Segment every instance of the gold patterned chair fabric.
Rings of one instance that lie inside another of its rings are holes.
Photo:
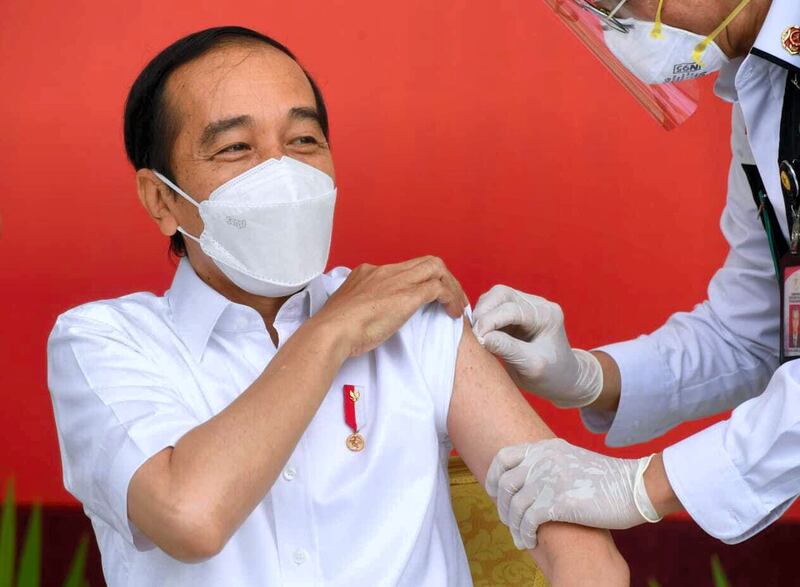
[[[527,552],[516,549],[509,531],[500,521],[494,504],[460,458],[455,456],[450,458],[449,469],[452,504],[469,562],[474,585],[480,587],[524,586],[547,587],[548,583]]]

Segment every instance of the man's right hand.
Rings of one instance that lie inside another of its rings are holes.
[[[423,305],[437,301],[444,306],[448,314],[454,318],[462,316],[468,300],[459,283],[449,271],[441,259],[429,256],[414,259],[401,263],[381,266],[361,265],[354,269],[345,281],[313,319],[317,323],[335,324],[342,330],[346,344],[350,346],[349,356],[357,356],[372,350],[389,338]]]
[[[598,398],[603,388],[603,371],[597,359],[588,352],[570,347],[564,327],[564,316],[561,307],[541,297],[523,293],[503,285],[496,285],[479,299],[474,312],[475,324],[473,330],[485,348],[502,359],[511,377],[519,387],[549,400],[561,407],[582,407],[590,404]]]

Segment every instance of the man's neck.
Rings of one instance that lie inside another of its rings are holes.
[[[708,35],[735,10],[741,0],[728,0],[698,4],[697,0],[673,0],[664,3],[662,19],[665,24],[701,35]],[[773,0],[751,0],[748,4],[714,40],[728,57],[734,58],[746,55],[753,46],[771,6]],[[657,0],[650,0],[648,7],[654,16],[658,4]]]
[[[753,46],[763,25],[773,0],[751,0],[750,4],[743,11],[724,31],[720,39],[727,47],[721,46],[724,52],[731,57],[741,57],[747,55]]]
[[[210,287],[232,302],[251,307],[259,313],[276,347],[278,343],[277,333],[273,325],[276,317],[280,309],[290,296],[272,298],[255,295],[243,290],[231,282],[216,266],[213,261],[204,254],[198,248],[197,251],[190,251],[189,260],[196,274]]]

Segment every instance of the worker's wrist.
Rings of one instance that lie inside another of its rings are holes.
[[[594,401],[586,407],[596,410],[612,412],[616,412],[619,406],[621,390],[621,377],[619,367],[612,357],[603,351],[592,351],[591,353],[598,362],[602,371],[602,390]]]
[[[555,405],[562,408],[581,408],[590,405],[596,401],[603,388],[603,374],[601,365],[593,354],[581,349],[572,349],[572,353],[577,363],[577,378],[572,388],[572,392],[566,397],[554,401]]]
[[[653,456],[648,467],[645,471],[643,477],[644,488],[657,515],[660,517],[683,510],[683,507],[671,486],[663,463],[662,453],[658,453]]]

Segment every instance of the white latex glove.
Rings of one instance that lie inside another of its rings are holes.
[[[599,362],[590,352],[570,347],[564,327],[564,316],[560,306],[541,297],[523,293],[503,285],[497,285],[480,297],[473,313],[475,335],[485,348],[502,359],[509,374],[519,387],[549,400],[559,407],[584,407],[595,401],[603,389],[603,373]]]
[[[496,501],[501,521],[509,526],[517,548],[535,548],[537,543],[537,530],[542,523],[557,521],[607,529],[625,529],[646,522],[656,522],[660,520],[645,490],[643,476],[652,456],[641,459],[619,459],[609,457],[574,446],[560,439],[550,439],[535,443],[518,445],[501,449],[492,462],[486,480],[486,490]]]

